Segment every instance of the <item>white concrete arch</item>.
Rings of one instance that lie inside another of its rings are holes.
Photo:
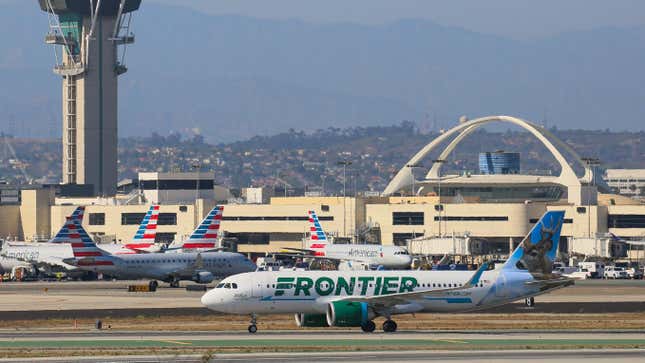
[[[415,165],[424,159],[434,149],[453,135],[458,133],[457,137],[440,153],[439,159],[445,160],[459,143],[478,128],[492,122],[505,122],[514,124],[528,131],[540,141],[551,153],[562,168],[558,179],[559,183],[578,190],[581,185],[580,181],[566,159],[549,139],[553,140],[558,146],[564,149],[572,155],[576,162],[585,168],[584,182],[592,179],[591,170],[583,163],[578,154],[548,131],[542,127],[522,119],[510,116],[499,115],[484,117],[461,123],[433,140],[413,156],[405,165]],[[405,166],[395,175],[384,191],[384,195],[390,195],[412,184],[413,173]],[[435,163],[427,174],[425,179],[437,179],[442,163]]]

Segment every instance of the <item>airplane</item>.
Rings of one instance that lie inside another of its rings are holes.
[[[360,327],[365,332],[373,332],[376,327],[372,319],[381,316],[386,319],[382,326],[384,332],[395,332],[398,326],[392,317],[399,314],[411,314],[423,312],[461,312],[477,310],[503,305],[521,299],[527,299],[573,284],[573,280],[552,273],[553,262],[556,256],[565,211],[548,211],[540,219],[501,268],[489,271],[487,262],[474,272],[466,271],[424,271],[420,270],[392,271],[383,270],[371,271],[268,271],[247,273],[231,276],[223,280],[201,298],[202,304],[214,311],[231,314],[251,314],[251,322],[247,330],[254,334],[257,330],[257,314],[277,314],[294,313],[297,325],[303,327]]]
[[[285,250],[294,251],[300,254],[299,257],[345,261],[349,263],[356,262],[362,263],[371,266],[381,266],[386,269],[401,269],[410,267],[412,259],[406,248],[398,246],[389,246],[360,244],[334,244],[328,243],[327,236],[320,223],[317,215],[315,211],[311,210],[308,212],[310,227],[310,238],[311,242],[308,249],[288,248],[284,248]]]
[[[180,280],[190,280],[203,284],[212,282],[216,277],[220,278],[235,274],[256,270],[255,264],[243,255],[238,253],[224,252],[193,252],[126,254],[118,255],[110,253],[98,247],[91,239],[77,221],[73,221],[67,225],[69,232],[69,237],[65,242],[71,244],[73,257],[65,259],[63,262],[76,266],[80,269],[127,279],[133,279],[150,278],[150,289],[156,289],[159,280],[169,283],[171,287],[179,287]]]
[[[72,250],[68,244],[63,244],[69,237],[68,224],[74,221],[80,225],[84,216],[85,207],[79,205],[70,216],[66,217],[66,222],[52,239],[45,243],[15,242],[5,241],[0,252],[0,270],[11,271],[17,267],[23,267],[35,271],[40,269],[50,273],[53,270],[76,271],[77,267],[64,262],[65,259],[73,256]],[[159,205],[152,205],[147,212],[131,242],[124,244],[103,244],[102,248],[113,254],[131,254],[153,252],[158,251],[159,247],[155,243],[156,229],[159,211]],[[83,237],[89,238],[89,234]]]
[[[627,240],[623,238],[619,237],[614,234],[610,232],[609,235],[612,240],[613,241],[617,242],[621,242],[634,246],[645,246],[645,240]]]

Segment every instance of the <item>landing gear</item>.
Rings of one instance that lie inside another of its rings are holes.
[[[257,324],[257,318],[255,314],[252,314],[251,317],[250,325],[248,327],[248,332],[252,334],[256,333],[257,331],[257,327],[256,322]]]
[[[361,324],[361,328],[363,332],[368,333],[373,333],[376,328],[376,326],[374,322],[370,320],[367,321]]]
[[[171,288],[179,288],[180,286],[180,280],[176,279],[174,279],[169,283]]]
[[[155,280],[153,280],[149,282],[149,290],[152,292],[156,291],[156,290],[158,286],[158,282]]]
[[[388,319],[383,324],[383,331],[387,333],[392,333],[396,331],[397,329],[397,325],[395,321]]]
[[[530,298],[525,298],[525,306],[528,307],[534,307],[535,305],[534,297],[528,297]]]

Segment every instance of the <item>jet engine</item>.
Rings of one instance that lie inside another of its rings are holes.
[[[214,279],[214,277],[212,273],[208,271],[198,271],[193,274],[192,280],[197,283],[204,284],[211,283]]]
[[[329,326],[346,327],[357,327],[373,319],[376,315],[368,308],[368,304],[363,302],[352,302],[341,301],[337,302],[331,302],[328,306],[326,317],[327,322]]]
[[[296,313],[295,316],[296,323],[298,327],[328,327],[327,319],[325,314],[314,314]]]

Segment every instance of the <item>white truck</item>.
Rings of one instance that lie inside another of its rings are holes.
[[[598,262],[579,262],[578,265],[580,271],[584,271],[588,274],[587,278],[604,278],[604,270],[605,266],[604,263]]]
[[[607,266],[604,268],[604,272],[603,277],[606,279],[627,279],[630,277],[629,276],[627,272],[624,267],[611,266]]]

